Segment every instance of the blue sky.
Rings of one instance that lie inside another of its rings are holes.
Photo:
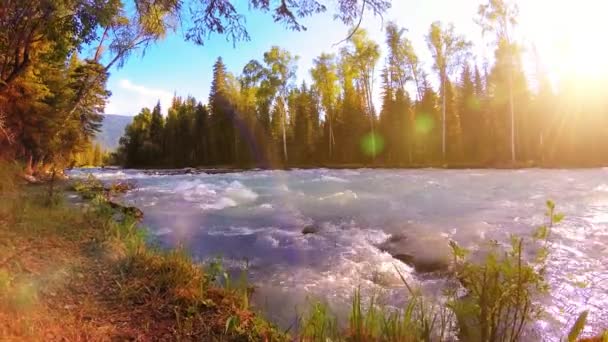
[[[299,81],[310,79],[309,72],[313,59],[323,52],[336,52],[341,46],[335,45],[347,35],[348,28],[341,23],[333,20],[330,9],[329,13],[316,16],[303,21],[308,28],[306,32],[294,32],[272,22],[270,16],[256,12],[246,12],[248,29],[251,37],[250,42],[238,42],[235,47],[222,36],[212,36],[204,47],[184,41],[182,30],[169,35],[163,40],[148,48],[144,56],[133,55],[121,69],[113,69],[108,84],[113,94],[106,107],[106,114],[134,115],[144,106],[153,106],[159,99],[165,111],[174,93],[180,96],[192,95],[206,103],[210,85],[212,66],[218,56],[222,56],[230,71],[238,75],[245,64],[252,59],[262,59],[263,53],[275,44],[300,57],[297,76]],[[393,7],[384,17],[384,22],[394,21],[399,25],[408,29],[407,37],[411,39],[427,70],[431,72],[432,60],[424,38],[431,23],[437,20],[454,23],[457,31],[475,43],[474,53],[483,58],[491,58],[492,49],[482,41],[480,30],[474,22],[478,7],[482,0],[393,0]],[[601,0],[579,0],[576,7],[580,12],[572,12],[572,1],[548,0],[520,0],[520,39],[530,46],[533,41],[543,55],[554,55],[557,43],[569,29],[573,15],[587,16]],[[368,13],[362,25],[384,49],[383,20]],[[551,69],[551,58],[547,58],[547,63]],[[570,18],[570,23],[564,21],[567,14]],[[574,20],[579,27],[582,20]],[[382,65],[382,60],[378,65],[378,72]]]

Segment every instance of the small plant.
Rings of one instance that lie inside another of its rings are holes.
[[[449,333],[450,323],[453,319],[453,314],[448,308],[441,304],[431,302],[423,296],[420,290],[411,287],[399,270],[395,268],[402,282],[408,291],[409,295],[408,303],[405,308],[392,314],[389,319],[384,330],[386,335],[384,340],[393,341],[443,341]]]
[[[337,322],[337,318],[330,311],[329,307],[325,304],[321,302],[313,302],[307,314],[300,319],[300,339],[303,341],[338,341],[340,338],[340,333]]]
[[[241,303],[240,308],[244,310],[249,309],[251,297],[254,289],[250,284],[248,278],[248,263],[246,266],[241,272],[237,281],[235,281],[227,270],[223,266],[221,258],[218,257],[207,264],[205,271],[209,283],[216,283],[214,284],[221,287],[225,290],[230,292],[238,298],[240,298]]]
[[[315,302],[301,321],[300,326],[300,339],[304,341],[354,341],[358,342],[375,341],[401,342],[436,341],[443,341],[447,339],[453,315],[449,309],[443,305],[432,303],[423,297],[419,290],[413,289],[407,282],[401,273],[397,270],[409,294],[408,303],[402,308],[389,308],[378,304],[375,297],[371,297],[369,304],[366,307],[363,303],[360,288],[354,291],[348,325],[345,331],[340,329],[337,319],[323,303]]]
[[[487,342],[502,341],[519,341],[528,324],[538,319],[542,312],[542,308],[532,300],[535,295],[547,293],[549,288],[544,276],[548,254],[549,239],[553,225],[563,220],[563,214],[556,214],[554,202],[547,201],[547,210],[548,224],[538,228],[534,235],[534,240],[540,245],[535,260],[528,262],[524,260],[524,238],[512,237],[509,250],[501,253],[499,245],[495,242],[490,245],[484,263],[476,264],[466,260],[469,251],[452,244],[453,252],[458,265],[457,276],[467,292],[466,296],[452,300],[450,306],[456,315],[459,326],[459,335],[462,340]]]
[[[89,174],[86,179],[76,181],[72,186],[73,190],[77,192],[85,199],[93,199],[98,196],[104,194],[104,187],[102,182],[96,178],[91,174]]]
[[[349,339],[353,341],[368,341],[380,335],[381,331],[383,318],[380,311],[377,307],[374,296],[371,297],[367,310],[364,309],[361,299],[361,292],[359,288],[355,290],[352,301],[348,332]]]

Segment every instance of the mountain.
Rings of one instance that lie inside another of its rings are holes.
[[[119,144],[119,140],[124,133],[125,127],[132,122],[133,118],[132,116],[114,115],[110,115],[106,114],[102,123],[101,131],[97,135],[95,140],[102,145],[103,148],[109,150],[115,150]]]

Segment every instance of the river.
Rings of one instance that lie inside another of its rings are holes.
[[[338,313],[349,303],[353,290],[360,286],[363,292],[378,294],[388,303],[400,303],[405,292],[399,281],[395,266],[413,283],[432,293],[439,294],[445,280],[440,277],[418,273],[377,247],[395,233],[437,236],[451,239],[471,249],[492,238],[505,243],[511,233],[529,237],[537,226],[545,222],[545,200],[550,199],[556,202],[558,211],[566,215],[565,220],[554,228],[547,276],[551,285],[551,295],[544,300],[547,314],[534,328],[548,341],[559,341],[582,310],[589,310],[588,334],[608,326],[608,169],[562,170],[438,170],[432,169],[410,170],[330,170],[254,171],[220,174],[167,174],[136,170],[96,169],[79,169],[68,172],[73,177],[83,177],[89,172],[105,182],[120,180],[134,182],[138,188],[126,194],[123,200],[142,209],[152,238],[163,247],[185,246],[198,260],[205,261],[221,256],[228,267],[241,268],[247,265],[250,278],[256,287],[254,301],[267,317],[285,327],[290,326],[295,316],[311,298],[321,298],[333,305]],[[433,252],[447,248],[430,238],[424,249]],[[302,234],[304,227],[313,228],[315,234]]]

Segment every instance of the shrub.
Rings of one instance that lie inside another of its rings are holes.
[[[563,215],[555,213],[555,205],[548,200],[547,209],[548,224],[538,228],[534,235],[534,243],[539,247],[535,260],[529,261],[524,260],[524,249],[526,245],[523,238],[513,236],[508,250],[504,252],[496,242],[490,243],[485,260],[481,265],[466,260],[469,251],[452,244],[453,252],[458,266],[456,275],[467,292],[464,297],[452,299],[450,307],[456,315],[459,327],[459,335],[462,340],[487,342],[502,341],[518,341],[530,323],[536,321],[542,313],[542,307],[533,301],[534,296],[547,293],[549,288],[544,276],[548,251],[549,239],[552,227],[563,219]]]

